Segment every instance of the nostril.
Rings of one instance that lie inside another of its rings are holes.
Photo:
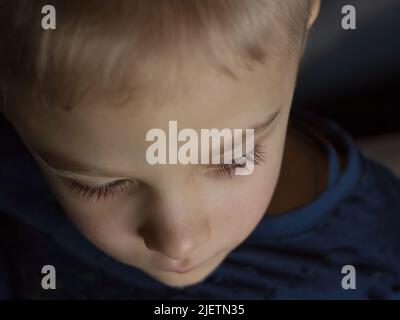
[[[151,251],[156,251],[151,242],[150,242],[145,238],[143,238],[144,243],[147,248]]]

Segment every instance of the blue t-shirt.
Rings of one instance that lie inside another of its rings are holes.
[[[228,255],[221,265],[216,269],[201,283],[180,289],[165,286],[138,269],[120,263],[99,250],[81,235],[65,216],[38,167],[9,124],[3,118],[0,123],[0,298],[39,299],[247,299],[400,299],[400,180],[389,169],[365,157],[346,133],[332,121],[297,112],[292,114],[290,124],[305,132],[323,148],[329,163],[328,186],[314,200],[307,204],[277,216],[266,215],[246,240]],[[42,268],[47,264],[56,268],[56,290],[42,290]],[[340,170],[338,150],[346,156],[345,168]]]

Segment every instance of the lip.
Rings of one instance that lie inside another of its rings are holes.
[[[221,252],[218,253],[208,259],[204,260],[201,262],[196,264],[188,265],[175,266],[171,267],[167,267],[160,269],[163,271],[172,272],[176,273],[183,274],[187,273],[203,265],[204,265],[218,257]]]

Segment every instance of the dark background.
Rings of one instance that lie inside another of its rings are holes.
[[[322,0],[320,15],[310,32],[309,39],[298,80],[298,86],[295,94],[294,103],[295,107],[309,109],[318,114],[331,117],[355,137],[361,137],[400,132],[400,109],[399,105],[400,91],[400,0]],[[357,30],[344,30],[341,23],[343,16],[341,10],[344,5],[352,5],[356,8],[357,16]]]

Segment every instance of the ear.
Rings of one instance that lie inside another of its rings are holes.
[[[312,2],[312,6],[309,20],[308,24],[308,28],[309,28],[313,25],[319,14],[321,2],[321,0],[313,0]]]

